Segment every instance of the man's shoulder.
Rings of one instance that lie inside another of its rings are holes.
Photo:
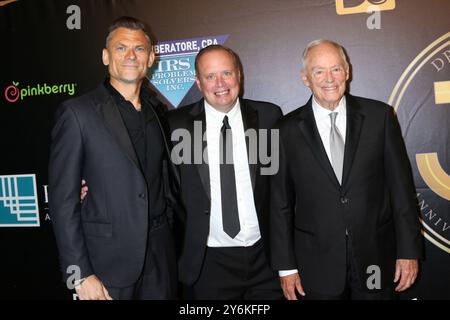
[[[202,101],[198,101],[187,105],[180,106],[176,108],[169,110],[169,113],[173,115],[182,114],[191,112],[194,107],[199,105],[201,102]]]
[[[61,103],[60,108],[70,108],[74,110],[79,111],[89,109],[98,101],[104,100],[106,98],[106,94],[100,86],[96,88],[76,97],[71,98],[66,100]]]
[[[142,84],[141,89],[141,96],[143,100],[144,98],[144,103],[146,103],[155,110],[159,117],[164,117],[167,112],[168,112],[168,108],[158,97],[155,91],[154,92],[150,86],[146,84]]]
[[[200,105],[202,100],[201,100],[194,103],[176,108],[176,109],[169,110],[167,113],[167,120],[171,129],[173,129],[181,127],[185,127],[188,123],[192,121],[192,117],[193,117],[192,113],[194,112],[194,108],[199,110],[200,112],[201,105]]]
[[[276,127],[280,128],[287,127],[288,127],[295,123],[298,123],[298,121],[304,118],[308,110],[308,103],[304,105],[294,109],[282,117],[280,119],[277,123]]]
[[[382,113],[384,114],[387,110],[391,110],[393,108],[384,102],[377,100],[359,96],[347,95],[346,97],[347,101],[347,105],[354,106],[359,110],[364,113]]]
[[[247,108],[256,111],[258,115],[258,124],[260,128],[272,128],[275,124],[283,115],[280,107],[274,103],[263,101],[258,101],[246,99],[241,99],[241,108]]]
[[[281,113],[281,108],[277,105],[271,102],[264,101],[260,101],[248,99],[242,99],[241,102],[242,104],[246,104],[252,107],[258,111],[265,112]]]
[[[183,117],[192,112],[193,108],[197,106],[201,102],[200,101],[187,105],[181,106],[177,108],[172,109],[168,111],[168,118],[171,119],[182,117]]]

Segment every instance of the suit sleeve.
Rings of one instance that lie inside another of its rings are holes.
[[[63,105],[57,110],[56,123],[52,132],[52,138],[49,168],[49,203],[51,218],[58,248],[63,277],[65,279],[71,275],[66,273],[67,267],[72,265],[79,266],[81,273],[81,278],[85,277],[93,273],[84,237],[81,221],[81,211],[80,196],[81,180],[83,160],[83,142],[79,123],[73,110],[68,105]]]
[[[279,139],[279,171],[271,177],[270,191],[271,189],[270,214],[270,261],[272,269],[277,270],[289,270],[297,268],[294,247],[294,202],[293,189],[291,183],[291,178],[289,172],[282,132],[280,132]]]
[[[402,259],[419,259],[423,258],[423,240],[420,232],[419,215],[414,184],[410,164],[398,121],[395,116],[392,108],[388,107],[386,114],[385,125],[385,147],[384,151],[385,177],[389,189],[395,227],[397,254],[397,258]]]
[[[169,110],[157,99],[152,97],[150,102],[154,110],[157,114],[161,128],[167,155],[163,162],[163,168],[164,190],[167,208],[166,209],[166,213],[170,226],[174,229],[175,219],[180,209],[178,196],[179,194],[179,176],[171,158],[171,154],[172,144],[170,138],[170,129],[168,120]]]
[[[172,212],[172,219],[173,225],[176,230],[176,232],[180,232],[180,230],[177,226],[177,220],[184,223],[186,214],[181,201],[181,179],[179,167],[174,162],[176,155],[172,155],[172,151],[174,146],[173,142],[171,139],[174,128],[174,124],[172,123],[174,120],[174,115],[173,111],[169,111],[166,113],[167,135],[167,139],[169,147],[169,163],[171,176],[172,188],[173,195],[172,200],[173,205]]]

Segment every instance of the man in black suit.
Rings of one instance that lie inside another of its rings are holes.
[[[277,125],[280,131],[280,170],[272,178],[271,217],[271,261],[273,268],[279,271],[283,291],[286,299],[297,299],[296,291],[307,299],[391,299],[414,283],[418,270],[418,261],[422,256],[422,244],[415,193],[410,165],[398,122],[391,107],[381,102],[352,96],[345,93],[349,74],[349,65],[343,49],[340,45],[328,40],[316,40],[309,44],[303,55],[302,81],[311,89],[313,95],[306,105],[283,117]]]
[[[172,211],[176,204],[170,191],[169,149],[164,130],[163,106],[150,93],[143,83],[148,69],[153,63],[154,55],[149,38],[142,22],[130,17],[121,17],[111,25],[102,56],[103,64],[108,66],[109,78],[96,89],[80,97],[65,101],[57,111],[57,121],[53,130],[49,169],[50,209],[64,278],[74,278],[67,271],[76,271],[80,278],[75,280],[75,289],[80,299],[172,299],[176,297],[176,258],[173,235],[169,223],[172,218]],[[80,204],[80,186],[83,178],[89,186],[89,193]]]
[[[258,153],[270,147],[269,139],[262,138],[281,116],[280,108],[270,103],[253,101],[239,98],[241,75],[238,58],[231,49],[218,45],[212,45],[201,50],[196,57],[196,83],[205,98],[195,103],[170,112],[168,118],[174,144],[171,157],[177,165],[180,183],[180,196],[184,212],[179,218],[179,278],[183,285],[183,298],[192,299],[281,299],[282,295],[277,275],[269,266],[267,258],[268,248],[268,225],[269,173],[276,164],[262,163]]]

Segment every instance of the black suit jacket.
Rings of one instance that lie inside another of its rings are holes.
[[[52,142],[49,167],[49,180],[50,210],[60,257],[63,276],[67,278],[66,268],[71,265],[80,266],[82,278],[94,273],[106,286],[123,287],[132,285],[139,277],[143,267],[147,243],[149,215],[148,208],[147,184],[139,165],[137,156],[118,108],[104,85],[100,85],[97,89],[84,95],[64,102],[58,109],[56,115],[56,123],[52,133]],[[160,126],[166,147],[166,154],[163,166],[164,172],[168,219],[171,220],[171,208],[175,207],[169,183],[169,164],[167,156],[169,149],[164,128],[163,107],[156,99],[149,97],[149,102]],[[82,178],[88,182],[89,194],[80,205],[80,187]],[[175,250],[169,243],[166,250]]]
[[[184,211],[179,216],[178,224],[175,228],[178,237],[179,261],[179,280],[187,285],[191,285],[198,279],[202,266],[209,232],[210,214],[210,190],[209,169],[208,165],[202,162],[201,164],[183,164],[177,165],[180,185],[179,193]],[[260,174],[261,164],[258,159],[258,163],[249,165],[253,189],[253,194],[262,238],[267,252],[269,247],[268,238],[268,224],[269,176]],[[241,113],[243,118],[244,130],[251,129],[270,129],[282,115],[280,108],[273,104],[241,99]],[[194,136],[194,121],[199,121],[202,125],[202,136],[206,129],[204,103],[203,99],[197,103],[169,112],[168,117],[169,125],[172,132],[177,129],[186,129]],[[202,147],[206,147],[206,140]]]
[[[275,270],[298,269],[306,292],[310,290],[319,293],[333,295],[340,294],[344,288],[346,276],[346,228],[348,231],[348,240],[352,246],[360,280],[365,286],[367,278],[373,273],[368,267],[372,265],[380,267],[382,288],[392,284],[394,278],[395,262],[396,258],[422,258],[422,241],[418,218],[419,214],[410,166],[400,129],[392,108],[381,102],[347,95],[347,123],[342,186],[338,182],[324,148],[316,125],[312,107],[312,99],[304,106],[283,117],[276,127],[280,129],[280,171],[272,177],[271,220],[271,263]]]

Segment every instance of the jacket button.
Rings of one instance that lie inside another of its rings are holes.
[[[342,204],[347,204],[349,200],[349,199],[345,197],[341,197],[340,200]]]
[[[205,215],[209,215],[210,213],[209,209],[205,209],[204,212]]]
[[[139,198],[144,199],[146,198],[144,197],[146,197],[144,193],[140,193],[142,194],[139,194]]]

